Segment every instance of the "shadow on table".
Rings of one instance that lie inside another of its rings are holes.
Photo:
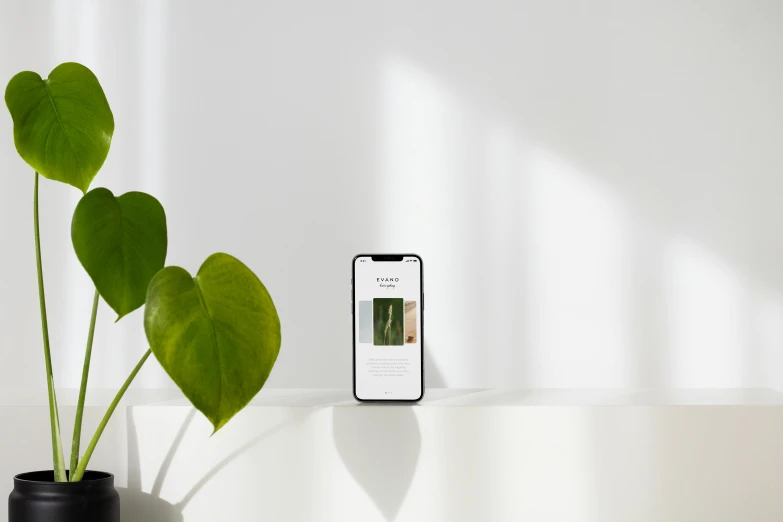
[[[370,404],[357,407],[333,407],[333,436],[336,448],[346,468],[389,522],[395,519],[410,489],[417,465],[421,448],[421,436],[418,421],[411,405],[375,405]]]
[[[388,521],[394,520],[410,489],[421,449],[421,437],[418,420],[411,405],[391,405],[380,407],[362,405],[358,407],[333,407],[333,436],[336,448],[348,471],[361,486]],[[271,428],[252,438],[211,468],[178,503],[173,504],[160,497],[164,481],[186,432],[196,413],[195,409],[190,410],[177,433],[163,461],[149,493],[142,491],[140,455],[133,409],[127,409],[128,449],[128,488],[117,488],[121,498],[121,519],[127,522],[179,522],[184,520],[183,511],[187,505],[212,478],[229,464],[251,448],[284,428],[305,421],[312,411],[308,408],[302,408],[302,413]],[[425,341],[425,378],[429,387],[443,387],[446,381],[431,357],[429,347]]]
[[[137,489],[125,488],[116,488],[120,495],[121,499],[121,520],[125,522],[180,522],[185,520],[180,506],[172,504],[163,499]]]
[[[387,521],[394,521],[411,487],[421,450],[421,433],[413,405],[403,404],[379,404],[366,403],[355,407],[333,407],[333,437],[336,449],[347,470],[370,498],[383,515]],[[424,359],[425,387],[440,388],[446,385],[444,377],[433,359],[429,344],[425,339],[423,343]]]
[[[256,445],[286,427],[303,422],[309,414],[308,409],[303,409],[301,414],[271,427],[239,447],[207,471],[179,502],[173,504],[160,497],[164,481],[186,432],[197,411],[193,408],[185,418],[166,455],[149,493],[142,491],[141,484],[141,469],[139,449],[135,422],[132,409],[127,409],[128,441],[128,488],[116,488],[121,498],[121,519],[126,522],[179,522],[184,520],[183,511],[188,504],[210,480],[229,464]]]

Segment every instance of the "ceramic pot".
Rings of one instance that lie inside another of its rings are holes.
[[[53,470],[19,474],[14,477],[14,488],[9,497],[8,512],[8,522],[86,522],[120,522],[120,498],[114,486],[114,476],[109,473],[94,471],[86,471],[80,482],[54,482]]]

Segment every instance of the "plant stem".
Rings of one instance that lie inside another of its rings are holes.
[[[72,477],[72,481],[76,482],[81,480],[94,450],[108,422],[127,389],[143,365],[151,354],[151,349],[148,349],[141,358],[124,383],[109,406],[94,434]]]
[[[67,482],[67,478],[61,439],[58,412],[51,360],[43,276],[40,242],[38,196],[39,175],[37,171],[35,177],[34,202],[34,224],[37,270],[39,297],[47,380],[48,396],[52,442],[54,480],[58,482]]]
[[[83,366],[79,396],[77,406],[73,432],[70,463],[70,470],[75,470],[78,464],[81,432],[83,413],[90,366],[91,356],[99,299],[99,294],[96,288],[95,292],[90,324]]]

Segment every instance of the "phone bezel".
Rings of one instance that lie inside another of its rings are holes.
[[[356,400],[360,402],[370,402],[374,403],[378,402],[389,403],[415,403],[421,401],[425,393],[424,374],[424,295],[423,268],[423,261],[420,255],[414,254],[357,254],[352,261],[351,292],[351,313],[353,342],[352,359],[352,369],[353,395]],[[418,259],[420,284],[420,312],[419,316],[420,326],[420,348],[421,370],[420,374],[421,384],[420,388],[421,392],[419,397],[415,399],[363,399],[358,397],[356,387],[356,335],[355,302],[355,269],[357,261],[363,257],[368,257],[375,261],[379,261],[400,262],[406,257],[414,257]]]

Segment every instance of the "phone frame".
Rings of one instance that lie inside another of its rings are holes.
[[[375,403],[415,403],[421,401],[425,393],[424,364],[424,296],[423,263],[421,256],[408,253],[410,254],[359,254],[354,257],[352,261],[351,292],[351,311],[353,346],[352,355],[352,369],[353,395],[356,400],[360,402]],[[420,324],[420,346],[421,370],[420,374],[421,384],[421,392],[419,397],[415,399],[362,399],[358,397],[356,387],[356,338],[355,297],[355,269],[358,259],[363,257],[369,257],[374,261],[379,257],[378,261],[400,262],[406,257],[414,257],[418,259],[420,284],[420,302],[421,308],[419,316]],[[400,257],[399,261],[395,259]]]

